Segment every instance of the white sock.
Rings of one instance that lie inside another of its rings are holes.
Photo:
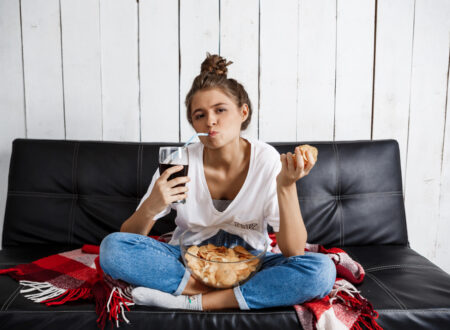
[[[145,287],[136,287],[131,292],[134,302],[139,305],[145,305],[179,309],[202,310],[202,294],[194,295],[193,296],[183,295],[175,296],[169,293],[158,290]]]

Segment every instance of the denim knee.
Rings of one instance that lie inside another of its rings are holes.
[[[336,267],[330,257],[324,254],[312,252],[306,252],[306,254],[301,256],[296,256],[290,257],[294,263],[298,262],[304,265],[308,270],[310,285],[308,285],[308,295],[310,299],[321,299],[328,295],[331,291],[335,282],[336,276]],[[305,280],[300,277],[300,281]]]
[[[110,274],[107,270],[111,270],[114,266],[114,261],[116,256],[119,249],[120,244],[124,241],[125,237],[131,233],[117,232],[113,232],[104,237],[100,245],[99,258],[99,262],[102,269],[105,273]]]
[[[336,267],[334,263],[330,257],[324,254],[314,253],[314,256],[317,260],[317,264],[316,273],[317,271],[316,280],[318,283],[317,287],[319,292],[318,293],[318,299],[322,299],[330,293],[332,289],[336,279]]]

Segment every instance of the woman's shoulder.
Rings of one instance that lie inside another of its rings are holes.
[[[273,159],[279,160],[280,154],[276,148],[269,144],[261,140],[253,138],[251,143],[254,143],[255,147],[255,154],[257,158],[268,159],[268,160]]]

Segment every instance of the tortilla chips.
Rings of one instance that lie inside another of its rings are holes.
[[[261,259],[257,258],[243,247],[238,245],[233,248],[228,248],[224,246],[218,247],[210,243],[199,247],[195,245],[189,247],[185,256],[186,261],[194,276],[205,284],[212,287],[219,288],[230,288],[249,277],[249,275],[255,271]],[[243,261],[255,258],[247,262]],[[198,258],[191,256],[196,255]]]

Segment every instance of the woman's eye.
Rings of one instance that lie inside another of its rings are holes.
[[[226,109],[220,108],[217,110],[221,112],[226,111]]]
[[[197,120],[201,118],[202,117],[204,116],[202,115],[196,115],[195,118]]]

